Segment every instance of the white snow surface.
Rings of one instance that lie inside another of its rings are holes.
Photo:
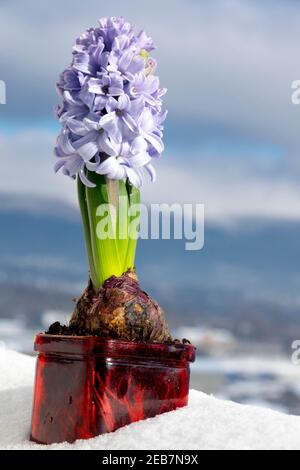
[[[37,445],[29,442],[31,412],[35,363],[35,359],[0,347],[0,449],[70,450],[74,449],[89,450],[133,450],[137,449],[166,450],[255,450],[259,449],[288,450],[300,450],[300,417],[286,415],[266,409],[242,405],[227,401],[223,401],[191,389],[189,406],[148,420],[132,424],[115,432],[84,441],[82,440],[72,444],[65,443],[46,446]]]

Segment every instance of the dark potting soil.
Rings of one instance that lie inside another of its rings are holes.
[[[54,322],[45,333],[49,335],[70,336],[91,336],[100,337],[104,335],[99,334],[91,333],[85,330],[81,330],[74,326],[71,326],[61,325],[60,322]],[[167,341],[164,343],[169,344],[191,344],[190,341],[184,338],[184,339],[180,340],[176,339],[171,341]],[[111,339],[117,339],[117,337],[110,336]]]

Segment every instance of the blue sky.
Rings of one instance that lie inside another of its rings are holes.
[[[158,72],[162,83],[169,91],[165,101],[170,114],[166,127],[166,151],[158,167],[158,182],[153,186],[146,184],[143,192],[145,200],[156,202],[205,202],[208,221],[225,224],[248,217],[287,220],[300,220],[300,192],[298,181],[300,175],[299,150],[300,107],[291,104],[291,82],[300,78],[299,48],[300,40],[300,3],[295,1],[199,0],[153,0],[149,2],[111,0],[107,2],[100,0],[71,1],[1,0],[0,5],[0,78],[7,83],[7,104],[0,106],[0,157],[1,161],[0,190],[7,192],[30,193],[48,196],[75,202],[73,183],[52,174],[53,159],[52,154],[57,128],[53,115],[53,108],[56,104],[55,83],[60,72],[71,61],[71,47],[76,36],[89,26],[95,25],[99,16],[123,14],[131,22],[151,34],[157,45]]]

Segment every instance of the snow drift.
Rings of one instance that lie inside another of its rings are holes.
[[[217,450],[246,450],[267,449],[300,450],[300,417],[286,415],[266,409],[242,405],[216,399],[199,392],[192,390],[188,407],[141,422],[135,423],[113,433],[104,435],[87,441],[78,441],[73,444],[59,444],[48,446],[41,446],[28,442],[30,425],[34,375],[35,359],[24,355],[1,348],[0,353],[0,449],[32,449],[41,450],[45,449],[62,450],[82,449],[87,450],[94,449],[123,450],[127,449],[202,450],[212,449]]]

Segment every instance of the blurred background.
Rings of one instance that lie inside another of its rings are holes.
[[[169,111],[165,135],[166,151],[157,166],[158,182],[143,186],[143,200],[148,203],[205,203],[205,248],[198,252],[186,252],[183,241],[141,241],[138,248],[137,267],[143,287],[153,295],[165,309],[174,337],[189,337],[198,348],[198,359],[193,369],[192,387],[240,402],[262,405],[300,415],[300,368],[291,363],[291,343],[300,338],[300,131],[300,106],[291,104],[292,82],[300,78],[299,48],[300,40],[300,3],[293,0],[209,0],[154,0],[147,2],[124,0],[63,0],[25,0],[0,0],[0,79],[5,81],[7,89],[6,104],[0,106],[0,341],[7,347],[32,354],[34,333],[44,330],[54,321],[67,322],[73,306],[72,301],[83,289],[87,280],[87,265],[74,183],[63,176],[53,174],[53,149],[58,129],[53,110],[57,102],[55,84],[59,74],[71,61],[71,48],[76,37],[87,28],[96,25],[99,16],[121,15],[153,37],[157,45],[158,73],[168,90],[166,105]]]

